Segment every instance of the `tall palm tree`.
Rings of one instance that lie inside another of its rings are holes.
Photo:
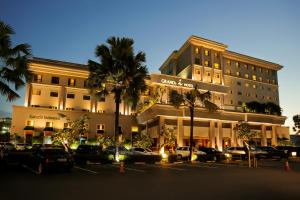
[[[115,101],[115,127],[114,134],[116,145],[117,147],[117,140],[119,132],[119,106],[122,101],[134,109],[136,108],[140,96],[147,88],[146,84],[144,80],[148,73],[147,67],[145,65],[145,53],[139,52],[135,55],[133,48],[134,40],[127,38],[120,38],[112,37],[107,40],[108,45],[102,44],[97,46],[95,52],[96,57],[101,61],[98,63],[89,59],[88,63],[90,74],[88,80],[88,85],[95,93],[96,97],[102,97],[109,94],[113,94]]]
[[[6,96],[8,101],[14,100],[20,97],[16,92],[19,88],[25,85],[25,81],[31,81],[32,75],[29,69],[28,62],[29,57],[30,59],[31,54],[30,45],[26,44],[20,44],[13,47],[11,40],[11,35],[15,34],[14,30],[8,25],[1,21],[0,22],[0,93],[5,96]],[[10,85],[14,85],[12,89]]]
[[[195,88],[183,94],[178,93],[176,90],[172,90],[170,94],[170,102],[177,108],[178,108],[182,105],[184,105],[188,107],[190,112],[190,150],[189,159],[192,160],[193,137],[194,115],[194,111],[196,107],[200,104],[210,112],[215,112],[218,108],[218,106],[210,101],[211,97],[211,93],[209,91],[202,93],[198,90],[197,85]]]

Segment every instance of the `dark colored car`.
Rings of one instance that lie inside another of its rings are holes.
[[[276,149],[284,151],[287,157],[299,157],[300,155],[300,147],[288,146],[276,146]]]
[[[109,160],[108,153],[104,152],[101,147],[101,146],[82,144],[84,145],[79,145],[77,149],[75,151],[73,155],[73,156],[75,163],[80,164],[86,164],[87,161],[91,162],[95,162],[106,163],[110,162]]]
[[[35,148],[32,152],[28,159],[25,163],[31,168],[35,170],[40,174],[48,172],[51,170],[62,170],[67,172],[70,171],[73,166],[73,160],[69,153],[66,152],[63,148],[55,146],[42,146],[39,148]]]
[[[220,161],[222,160],[224,156],[222,152],[217,150],[217,149],[214,148],[202,147],[197,148],[201,151],[205,152],[206,154],[206,160],[213,161]]]
[[[280,159],[287,158],[287,154],[284,151],[276,149],[276,148],[269,146],[263,146],[259,147],[256,147],[262,150],[267,152],[267,158],[278,158]]]

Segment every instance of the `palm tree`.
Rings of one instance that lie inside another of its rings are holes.
[[[13,47],[11,40],[11,35],[15,34],[14,30],[8,25],[1,21],[0,22],[0,68],[1,66],[0,73],[0,91],[2,95],[6,96],[8,101],[12,101],[20,97],[16,92],[19,88],[25,85],[24,79],[27,81],[31,81],[32,75],[30,71],[29,72],[28,60],[31,55],[30,45],[26,44],[20,44]],[[11,83],[14,86],[11,89]]]
[[[139,100],[141,93],[145,91],[147,88],[144,78],[145,79],[148,73],[147,67],[145,65],[145,54],[142,52],[138,52],[135,56],[133,48],[134,40],[127,38],[120,38],[112,37],[107,40],[107,44],[97,45],[95,52],[96,57],[101,61],[98,63],[89,59],[88,63],[90,74],[88,80],[88,85],[95,93],[96,97],[102,97],[109,94],[113,94],[115,101],[115,126],[114,137],[117,147],[117,140],[119,132],[119,106],[122,101],[128,105],[135,109]]]
[[[189,157],[190,161],[192,158],[193,132],[194,114],[195,106],[196,108],[200,102],[200,106],[204,106],[209,112],[213,112],[217,110],[218,106],[210,101],[211,97],[211,93],[209,91],[202,93],[198,90],[197,85],[195,88],[183,94],[181,94],[174,90],[171,91],[170,96],[170,102],[177,108],[178,108],[182,105],[184,105],[188,107],[190,111],[190,152]]]

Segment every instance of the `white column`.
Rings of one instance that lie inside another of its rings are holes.
[[[211,120],[210,123],[210,128],[209,132],[210,144],[211,144],[210,147],[215,148],[215,121]]]
[[[273,125],[272,128],[272,141],[271,142],[272,146],[277,146],[277,139],[276,130],[276,126]]]

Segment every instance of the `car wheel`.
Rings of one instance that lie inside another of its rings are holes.
[[[39,163],[37,170],[38,174],[43,174],[44,172],[44,167],[42,163]]]

